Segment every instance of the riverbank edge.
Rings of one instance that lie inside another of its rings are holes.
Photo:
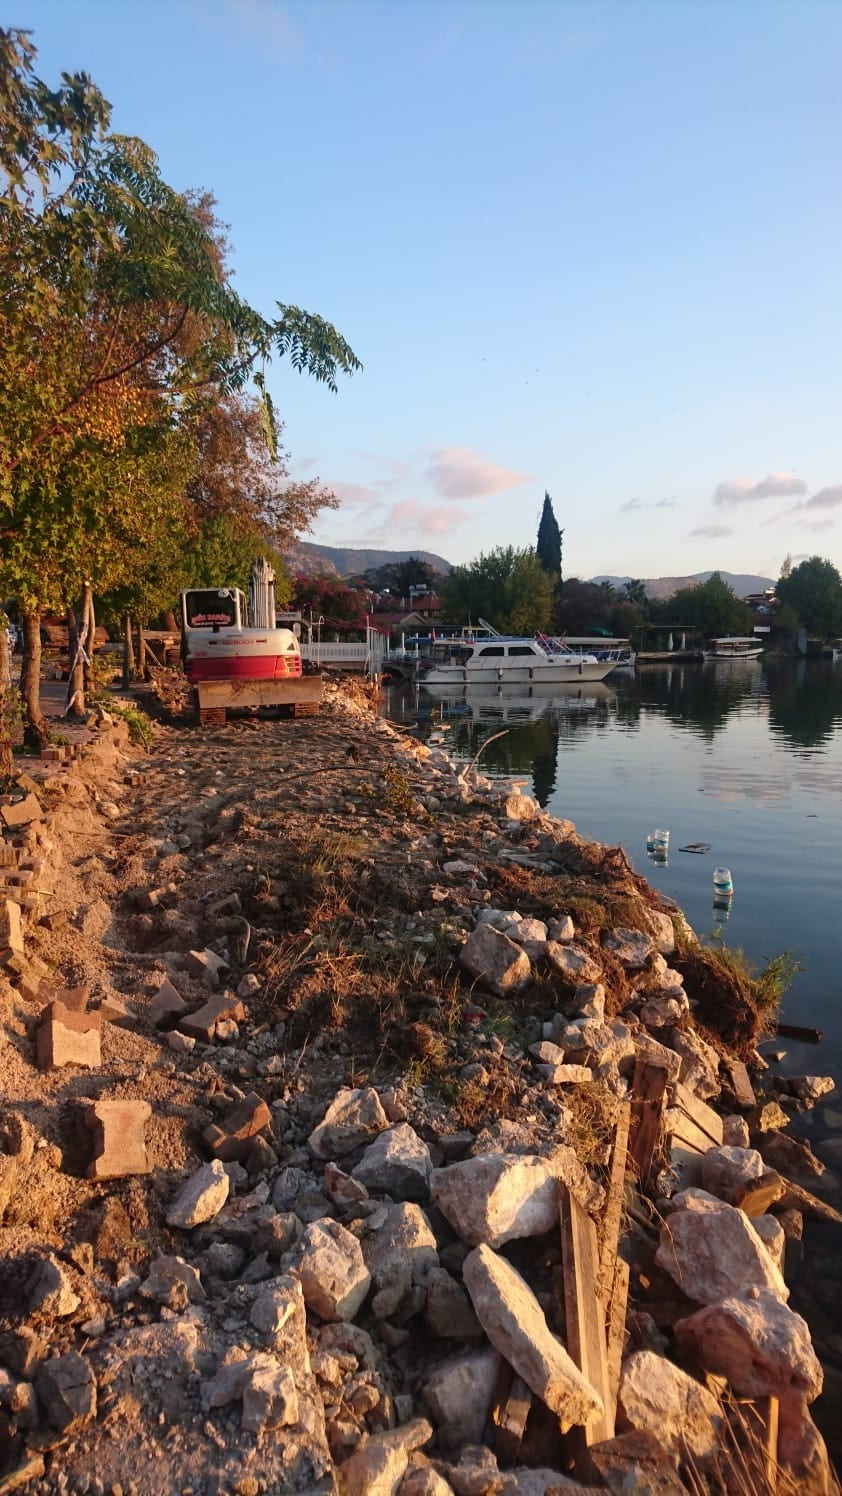
[[[337,749],[343,741],[343,724],[350,717],[358,728],[375,732],[381,745],[385,738],[396,765],[410,766],[425,777],[428,790],[421,820],[430,824],[444,803],[451,799],[459,805],[463,840],[471,842],[472,806],[476,809],[477,823],[488,816],[490,810],[496,813],[502,828],[502,840],[509,843],[511,855],[505,860],[510,868],[535,866],[535,861],[529,864],[531,839],[544,837],[563,847],[567,863],[574,854],[584,859],[591,869],[601,867],[607,880],[606,857],[612,850],[579,840],[571,823],[546,816],[529,796],[520,792],[521,787],[495,783],[476,771],[453,764],[442,750],[431,750],[385,723],[372,721],[370,704],[345,695],[345,689],[341,688],[331,697],[334,716],[323,719],[337,726]],[[116,771],[129,754],[134,761],[137,757],[137,749],[129,749],[127,732],[123,724],[112,724],[84,745],[74,763],[49,766],[48,778],[59,777],[66,783],[74,783],[91,796],[93,811],[102,814],[102,795],[93,788],[99,776]],[[17,872],[23,874],[32,871],[40,878],[48,859],[60,860],[63,855],[61,810],[54,810],[44,818],[36,817],[29,822],[18,823],[17,830],[5,837],[3,845],[12,848]],[[629,883],[630,873],[615,856],[613,865],[623,879],[624,897],[638,901],[644,926],[648,920],[653,931],[651,953],[645,958],[649,963],[647,970],[661,978],[668,970],[665,959],[660,968],[649,959],[655,952],[655,940],[659,931],[662,944],[669,944],[665,921],[672,927],[674,918],[681,923],[680,911],[668,912],[656,891],[645,884],[645,880],[635,878],[633,889]],[[21,960],[7,964],[6,971],[17,989],[30,992],[37,999],[40,983],[37,951],[31,948],[31,940],[24,938],[24,949],[13,952]],[[559,969],[567,983],[565,1006],[570,1007],[579,987],[603,985],[598,982],[575,982],[569,963],[570,952],[578,948],[574,941],[549,942],[566,947],[569,964]],[[24,934],[29,937],[41,917],[37,896],[23,894],[18,908],[24,912]],[[474,993],[495,983],[504,995],[508,989],[503,978],[489,967],[485,972],[472,972],[477,982]],[[659,1001],[659,995],[668,994],[664,1000],[669,1001],[674,983],[660,987],[649,984],[648,1002]],[[487,854],[483,849],[483,836],[487,828],[476,825],[478,868]],[[39,777],[34,788],[21,784],[24,796],[39,795],[45,782]],[[586,938],[584,955],[604,949]],[[508,942],[503,952],[509,957],[508,945],[518,946],[503,931],[499,931],[501,940]],[[535,1092],[545,1089],[549,1078],[545,1075],[535,1082]],[[465,876],[463,869],[444,874],[444,879]],[[656,1023],[651,1026],[663,1036],[664,1023]],[[810,1465],[815,1468],[818,1457],[816,1444]],[[620,1087],[614,1092],[622,1100],[628,1093]],[[594,887],[590,872],[586,880],[589,893]],[[692,1017],[687,1016],[687,1031],[692,1033]],[[611,960],[611,974],[616,975],[616,961]],[[809,1489],[819,1491],[818,1484],[810,1484]],[[523,954],[523,946],[515,954],[515,959]],[[691,1070],[690,1065],[683,1076],[686,1081]],[[566,866],[563,859],[555,868]],[[542,1040],[540,1044],[551,1044],[551,1040]],[[37,1451],[30,1457],[38,1461]],[[606,1085],[611,1088],[606,1071]],[[376,852],[376,844],[369,849]]]

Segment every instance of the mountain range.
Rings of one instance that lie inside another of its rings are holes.
[[[679,590],[704,583],[714,574],[711,570],[689,575],[642,579],[647,595],[653,599],[660,600],[670,597]],[[774,579],[752,574],[738,574],[723,570],[718,573],[724,582],[730,587],[738,598],[763,591],[775,585]],[[632,578],[628,576],[599,575],[590,579],[594,583],[608,582],[619,591]]]
[[[415,558],[430,565],[434,571],[447,574],[452,564],[437,554],[417,549],[396,551],[361,548],[328,547],[311,542],[300,542],[285,554],[284,560],[293,572],[310,576],[317,575],[358,576],[369,570]]]
[[[391,550],[333,547],[302,541],[285,553],[284,559],[293,573],[307,575],[356,576],[385,565],[405,561],[413,557],[429,564],[435,572],[447,574],[452,564],[438,554],[422,550]],[[659,600],[668,598],[681,589],[701,584],[709,579],[714,572],[708,570],[689,575],[642,579],[647,596]],[[774,586],[774,579],[754,574],[733,573],[722,570],[720,576],[739,598]],[[608,582],[619,592],[632,577],[603,574],[588,579],[594,583]]]

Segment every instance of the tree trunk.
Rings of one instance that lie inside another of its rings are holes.
[[[93,676],[93,657],[95,629],[96,628],[92,588],[90,582],[86,580],[83,585],[82,615],[83,625],[87,625],[85,632],[85,642],[86,660],[84,664],[84,685],[86,694],[93,695],[95,690],[95,682]]]
[[[85,712],[84,679],[83,665],[79,651],[79,630],[74,609],[69,604],[66,613],[68,634],[69,670],[66,716],[78,719],[83,717]]]
[[[8,730],[7,707],[11,686],[11,653],[9,649],[7,631],[4,623],[0,622],[0,791],[13,775],[12,745]]]
[[[40,612],[22,612],[23,644],[20,685],[24,714],[24,739],[26,746],[38,752],[48,741],[47,724],[40,707],[41,657]]]
[[[132,624],[131,615],[127,610],[124,620],[124,634],[122,680],[122,687],[125,691],[130,688],[135,666],[134,652],[132,636]]]
[[[142,623],[139,619],[138,624],[138,675],[141,681],[147,680],[146,648],[144,634],[144,628]]]
[[[164,616],[164,629],[169,632],[177,633],[179,629],[175,614],[172,610],[167,610]]]

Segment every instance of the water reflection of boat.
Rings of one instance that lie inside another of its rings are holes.
[[[580,683],[536,683],[531,686],[487,683],[472,684],[459,690],[452,685],[422,684],[422,700],[428,696],[446,715],[465,712],[477,718],[493,715],[505,720],[516,719],[537,719],[556,707],[564,713],[583,712],[594,709],[598,704],[616,700],[616,691],[609,683],[598,681],[587,681]]]

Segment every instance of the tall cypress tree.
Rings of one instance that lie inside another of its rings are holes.
[[[557,585],[561,583],[562,551],[562,531],[559,527],[555,517],[549,492],[545,491],[542,513],[538,530],[536,552],[542,566]]]

